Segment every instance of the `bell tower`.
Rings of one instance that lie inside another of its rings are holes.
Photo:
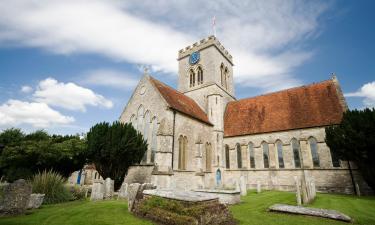
[[[179,69],[179,74],[178,91],[185,93],[200,89],[212,85],[216,85],[229,95],[234,97],[233,72],[233,66],[232,57],[220,42],[213,36],[209,36],[208,38],[200,40],[192,45],[180,50],[178,55]]]
[[[224,114],[227,103],[235,100],[233,76],[233,64],[232,57],[215,36],[210,36],[192,45],[180,50],[178,54],[179,69],[178,90],[184,94],[195,100],[206,113],[210,121],[213,125],[212,144],[214,151],[212,164],[216,169],[224,166],[223,140],[224,136]]]

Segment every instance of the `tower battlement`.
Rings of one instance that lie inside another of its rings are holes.
[[[224,47],[218,40],[215,36],[209,36],[209,37],[202,39],[198,42],[196,42],[193,44],[184,48],[184,49],[179,50],[178,55],[178,60],[188,56],[194,52],[202,49],[207,48],[213,45],[217,48],[226,59],[233,65],[233,61],[232,55],[229,54],[229,53]]]

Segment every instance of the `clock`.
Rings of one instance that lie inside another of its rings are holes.
[[[190,55],[189,62],[192,66],[193,65],[197,63],[200,59],[200,53],[198,52],[194,52]]]

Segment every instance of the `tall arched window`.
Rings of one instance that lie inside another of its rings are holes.
[[[276,143],[278,158],[279,169],[280,168],[285,168],[283,157],[283,145],[281,141],[279,139]]]
[[[150,112],[148,111],[146,111],[144,118],[144,127],[143,125],[144,129],[143,134],[144,138],[150,146],[149,140],[148,142],[149,137],[150,123],[151,125],[150,116]],[[143,157],[142,162],[146,163],[147,161],[147,159],[148,151],[146,151]]]
[[[227,145],[225,145],[225,160],[226,168],[229,169],[230,167],[230,155],[229,146]]]
[[[190,87],[194,87],[195,85],[195,74],[193,70],[194,69],[190,69],[189,76],[190,74]]]
[[[269,147],[267,142],[263,142],[262,145],[263,150],[263,154],[264,168],[269,168]]]
[[[212,163],[212,159],[211,144],[207,143],[206,144],[206,158],[205,156],[206,160],[206,171],[211,171]]]
[[[255,168],[255,159],[254,148],[253,143],[250,142],[248,145],[249,154],[250,164],[250,168]]]
[[[151,153],[150,162],[153,163],[155,162],[155,156],[157,149],[157,132],[158,128],[157,119],[158,118],[154,117],[151,124],[152,124],[152,134],[151,149]]]
[[[178,169],[182,170],[186,170],[186,155],[187,141],[187,137],[185,137],[181,135],[178,140],[179,142],[179,152]]]
[[[143,124],[144,110],[144,109],[142,105],[138,108],[137,117],[137,128],[135,129],[139,130],[137,131],[143,133],[143,127],[142,129]]]
[[[312,158],[314,168],[315,167],[320,167],[320,162],[319,158],[317,142],[315,138],[313,137],[312,137],[308,139],[310,147]]]
[[[201,67],[199,66],[197,69],[198,81],[198,85],[203,84],[203,71]]]
[[[242,155],[241,148],[240,144],[237,143],[236,145],[237,159],[237,164],[238,168],[242,168]]]
[[[300,146],[297,140],[298,139],[292,139],[291,143],[292,145],[293,154],[295,167],[297,168],[301,168],[300,153]]]
[[[222,63],[220,67],[221,82],[221,86],[224,86],[224,66]]]
[[[228,89],[228,69],[229,68],[225,67],[224,75],[224,79],[225,89]]]

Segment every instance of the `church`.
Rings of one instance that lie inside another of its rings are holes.
[[[339,160],[325,143],[325,126],[339,124],[347,105],[336,77],[317,83],[238,100],[235,95],[233,72],[233,58],[215,36],[211,36],[178,51],[178,86],[177,90],[152,77],[146,73],[140,81],[120,117],[121,122],[130,123],[143,135],[148,144],[148,150],[141,163],[130,168],[124,182],[151,182],[161,188],[190,190],[199,188],[210,189],[219,187],[230,188],[243,176],[248,189],[255,188],[259,182],[265,190],[294,190],[294,177],[307,176],[315,180],[316,190],[324,192],[354,193],[354,188],[368,188],[354,164]]]

